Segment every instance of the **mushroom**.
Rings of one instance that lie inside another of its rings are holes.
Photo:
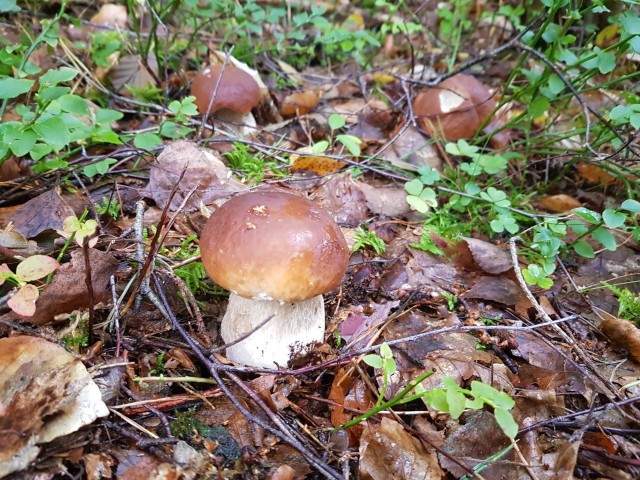
[[[338,287],[346,270],[349,258],[349,250],[341,230],[329,215],[312,202],[299,196],[278,191],[261,191],[248,193],[232,198],[212,214],[201,233],[200,244],[202,261],[209,276],[219,285],[231,292],[226,312],[221,322],[221,336],[226,343],[231,343],[255,329],[251,335],[226,349],[227,358],[238,363],[259,367],[270,367],[287,364],[294,349],[312,342],[320,342],[324,339],[325,321],[323,294]],[[271,317],[264,325],[256,329],[259,324]]]
[[[497,103],[485,85],[472,76],[464,74],[457,74],[441,82],[438,86],[424,89],[417,95],[413,103],[413,109],[421,126],[429,135],[442,137],[449,141],[472,138],[480,127],[489,119],[497,107]],[[490,144],[495,148],[504,148],[508,143],[510,134],[503,130],[493,135],[490,140]],[[501,126],[497,120],[493,120],[484,129],[485,133],[490,133]]]
[[[218,118],[235,123],[242,123],[246,116],[260,103],[261,97],[260,88],[254,79],[247,73],[241,69],[227,64],[224,69],[219,64],[204,69],[195,76],[191,86],[191,93],[195,98],[195,103],[201,115],[207,113],[211,114],[216,113]],[[218,86],[218,80],[222,74],[221,78]]]

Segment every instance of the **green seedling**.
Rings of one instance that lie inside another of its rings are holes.
[[[388,387],[390,377],[396,373],[396,364],[393,358],[393,354],[389,346],[384,342],[380,347],[380,355],[372,354],[366,355],[363,359],[366,364],[374,368],[382,370],[383,376],[383,386],[380,392],[379,397],[376,403],[376,407],[382,404]]]
[[[23,316],[30,317],[35,314],[36,306],[36,301],[39,296],[39,291],[37,287],[29,282],[32,282],[43,279],[55,271],[61,265],[54,259],[44,255],[33,255],[23,260],[17,265],[15,273],[10,270],[7,264],[0,265],[0,286],[6,282],[14,286],[7,304],[15,313]]]
[[[375,232],[366,230],[361,227],[359,227],[354,230],[355,236],[355,240],[353,248],[353,252],[366,248],[372,248],[378,256],[382,254],[386,251],[386,246],[383,240],[377,236]]]
[[[74,239],[79,246],[82,247],[86,244],[90,248],[94,247],[98,241],[98,223],[94,220],[84,220],[84,216],[80,219],[74,216],[67,217],[63,222],[63,229],[58,231],[59,234],[70,241],[70,240]]]
[[[100,204],[94,202],[94,207],[98,215],[107,215],[116,220],[120,217],[121,207],[119,202],[115,199],[110,199],[104,196]]]
[[[617,313],[618,317],[632,321],[640,328],[640,295],[636,294],[625,288],[621,288],[618,286],[605,283],[604,286],[612,292],[614,293],[618,300],[619,304]]]
[[[346,124],[346,120],[342,115],[334,113],[329,116],[328,123],[331,130],[331,136],[330,140],[323,140],[313,145],[312,150],[313,153],[323,153],[327,151],[331,145],[338,143],[345,147],[353,157],[359,157],[361,154],[361,140],[356,136],[345,134],[336,134],[336,132],[343,128]]]

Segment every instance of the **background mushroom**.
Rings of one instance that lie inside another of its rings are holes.
[[[261,99],[260,88],[252,76],[241,69],[227,64],[224,69],[219,64],[204,69],[195,76],[191,86],[191,93],[195,98],[195,103],[201,115],[207,113],[211,114],[216,113],[217,118],[234,123],[255,123],[252,117],[248,119],[251,110],[259,104]],[[222,75],[217,90],[218,78]]]
[[[252,192],[231,199],[212,214],[201,234],[200,243],[202,260],[206,270],[214,281],[231,292],[227,309],[221,323],[221,334],[226,344],[235,341],[273,314],[272,319],[250,336],[227,349],[227,358],[239,363],[261,367],[272,367],[287,364],[293,348],[323,340],[325,325],[323,294],[338,287],[345,272],[350,254],[341,230],[329,215],[312,202],[298,196],[282,192]]]
[[[458,74],[443,81],[435,87],[423,89],[416,97],[413,103],[413,110],[422,128],[433,137],[440,137],[450,141],[472,138],[483,124],[488,121],[498,105],[487,87],[471,75]],[[503,130],[494,134],[489,141],[494,148],[504,148],[508,143],[511,134]],[[491,120],[484,128],[484,133],[490,133],[499,128],[502,123],[498,120]]]

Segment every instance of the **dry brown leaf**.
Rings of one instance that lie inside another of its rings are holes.
[[[94,23],[112,27],[125,28],[128,21],[128,15],[126,6],[108,3],[101,6],[99,11],[89,20]]]
[[[390,479],[399,480],[439,480],[444,477],[444,473],[440,468],[437,456],[433,450],[428,450],[419,440],[408,433],[401,424],[384,416],[381,423],[367,422],[361,439],[359,473],[361,480],[386,480]]]
[[[525,301],[527,298],[521,288],[513,281],[507,278],[502,277],[484,276],[479,278],[469,291],[462,296],[465,298],[473,298],[487,301],[491,301],[505,305],[515,305],[519,302]]]
[[[60,346],[37,337],[20,336],[0,339],[0,446],[0,477],[26,468],[37,456],[40,450],[39,445],[71,433],[101,417],[107,416],[109,412],[101,397],[100,391],[92,380],[83,364]]]
[[[617,348],[622,348],[627,350],[631,358],[636,362],[640,363],[640,330],[631,321],[619,318],[602,310],[598,309],[600,314],[605,320],[599,324],[600,330],[606,335]]]
[[[567,194],[559,194],[557,195],[547,196],[539,201],[539,205],[550,212],[559,213],[569,212],[570,211],[581,206],[581,202]]]
[[[411,208],[406,201],[407,192],[402,188],[394,188],[378,187],[362,182],[356,182],[358,186],[365,196],[367,207],[373,214],[385,217],[396,218],[407,214],[411,212]]]
[[[69,205],[60,195],[60,188],[56,187],[28,201],[16,210],[9,220],[13,222],[13,230],[19,232],[26,238],[32,238],[47,230],[61,230],[63,227],[63,223],[66,218],[74,215],[74,211]]]
[[[138,89],[157,86],[156,78],[153,74],[158,75],[158,64],[154,54],[150,54],[145,66],[140,55],[130,55],[120,58],[116,64],[110,69],[109,74],[114,90],[130,98],[131,94],[125,87],[126,86]],[[154,73],[152,74],[149,69]]]
[[[428,139],[413,127],[409,127],[400,133],[385,153],[385,159],[395,166],[408,170],[415,171],[424,166],[428,166],[439,171],[442,170],[442,163],[438,151],[433,145],[433,141]]]
[[[280,112],[283,117],[287,117],[297,115],[305,115],[313,110],[317,105],[321,97],[321,92],[317,90],[310,90],[308,91],[300,91],[292,92],[283,99],[280,105]]]
[[[591,183],[597,184],[605,186],[618,183],[618,180],[612,175],[598,166],[590,163],[579,163],[577,167],[578,172],[582,178]]]
[[[171,201],[170,209],[174,211],[178,209],[190,191],[195,188],[194,192],[184,207],[183,211],[188,212],[196,211],[201,203],[209,204],[216,200],[229,196],[231,192],[237,191],[245,187],[241,184],[228,176],[228,170],[222,161],[209,152],[202,151],[195,143],[185,140],[178,140],[166,146],[151,167],[149,183],[143,192],[145,196],[152,198],[160,208],[164,208],[183,170],[186,171],[180,182],[177,190]]]
[[[291,172],[300,171],[300,170],[309,171],[321,175],[325,175],[337,172],[348,165],[344,162],[330,158],[321,156],[294,155],[291,156],[292,164],[290,168]]]

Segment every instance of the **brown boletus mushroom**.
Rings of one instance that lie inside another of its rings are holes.
[[[200,243],[202,261],[209,276],[218,284],[231,292],[227,309],[221,323],[221,336],[226,343],[233,342],[254,329],[263,321],[272,316],[268,322],[245,339],[227,348],[226,355],[232,361],[258,367],[272,367],[286,364],[290,358],[292,350],[324,339],[325,321],[323,294],[338,287],[346,270],[350,253],[341,230],[328,214],[311,201],[288,193],[272,191],[245,193],[228,201],[211,215],[201,234]]]
[[[260,103],[261,95],[259,86],[251,76],[243,70],[232,65],[226,65],[223,70],[222,65],[216,65],[204,69],[195,76],[191,86],[191,93],[195,98],[195,103],[201,115],[207,113],[211,114],[215,113],[224,120],[235,121],[250,113],[252,109]],[[218,86],[218,78],[222,76]],[[216,92],[216,84],[218,87]]]
[[[430,136],[443,138],[449,141],[472,138],[481,126],[487,122],[497,107],[497,103],[486,86],[471,75],[458,74],[445,80],[436,86],[424,89],[414,98],[413,109],[420,125]],[[491,138],[490,144],[496,148],[503,148],[508,142],[508,137],[500,132]],[[484,131],[489,133],[498,127],[495,122],[489,122]]]

